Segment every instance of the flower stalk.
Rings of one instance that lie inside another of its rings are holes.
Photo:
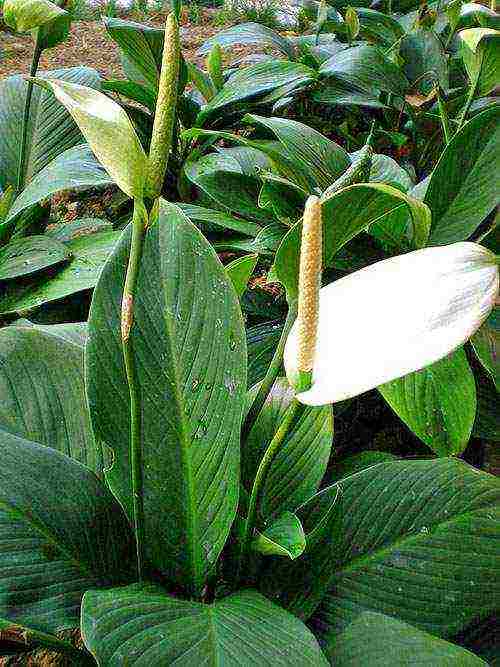
[[[139,582],[143,580],[144,570],[144,509],[142,463],[142,431],[140,387],[133,347],[133,341],[130,336],[134,321],[134,299],[147,226],[148,217],[144,202],[140,199],[135,199],[132,223],[132,235],[130,251],[122,299],[121,324],[122,349],[129,392],[130,410],[130,446],[131,480],[133,508],[133,520],[136,543],[137,565]]]
[[[178,20],[173,12],[167,18],[165,27],[164,44],[160,77],[149,158],[147,185],[147,195],[153,199],[157,198],[161,194],[173,138],[174,128],[176,120],[176,110],[181,53]]]
[[[18,193],[23,189],[26,158],[26,146],[31,104],[34,84],[32,78],[36,76],[40,60],[43,50],[40,44],[40,40],[36,38],[30,69],[30,78],[27,83],[27,85],[23,116],[21,142],[19,148],[19,154],[16,189]]]

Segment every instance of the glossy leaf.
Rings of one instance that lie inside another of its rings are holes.
[[[351,86],[356,90],[370,92],[381,90],[403,96],[409,85],[407,80],[398,66],[384,56],[383,52],[375,46],[363,45],[344,50],[322,64],[319,71],[321,75],[337,81],[350,88]]]
[[[300,521],[296,515],[290,512],[285,512],[261,532],[257,534],[252,543],[252,550],[267,556],[271,555],[287,557],[293,561],[303,553],[306,546],[306,540],[302,525]]]
[[[196,664],[220,664],[237,667],[243,659],[248,667],[268,664],[293,667],[323,666],[328,664],[313,635],[300,621],[271,602],[255,591],[249,590],[242,591],[207,605],[167,596],[159,586],[137,584],[129,587],[104,591],[90,591],[85,595],[82,614],[82,632],[85,644],[100,664],[112,667],[122,666],[124,659],[129,666],[144,667],[153,664],[163,667],[176,663],[181,667]]]
[[[360,36],[368,41],[378,43],[382,46],[388,47],[392,47],[405,33],[404,29],[401,24],[395,17],[391,16],[387,13],[380,12],[367,7],[357,7],[357,12],[360,23]]]
[[[410,83],[411,88],[421,92],[425,95],[431,92],[437,81],[443,90],[448,90],[449,86],[447,58],[443,47],[439,39],[433,31],[420,29],[405,36],[400,42],[399,55],[403,62],[403,71]]]
[[[58,192],[79,188],[99,187],[112,185],[113,181],[97,160],[87,144],[81,144],[65,151],[55,158],[37,174],[15,200],[5,220],[5,225],[10,224],[22,213],[35,204],[43,201]]]
[[[264,517],[278,517],[285,511],[295,512],[296,508],[316,492],[324,475],[331,451],[333,435],[333,416],[329,406],[321,409],[307,408],[302,410],[298,419],[290,429],[275,458],[264,483],[260,503],[260,510]],[[279,426],[288,407],[294,396],[294,392],[285,378],[280,378],[275,383],[249,434],[242,452],[242,483],[249,491],[261,459]]]
[[[255,268],[258,259],[258,255],[246,255],[246,256],[238,258],[229,263],[225,268],[227,274],[232,283],[238,297],[241,297],[246,288],[249,280]]]
[[[87,87],[58,80],[45,80],[37,79],[36,82],[49,88],[70,113],[79,127],[97,158],[123,192],[133,198],[142,198],[147,166],[147,158],[133,126],[126,113],[118,104],[102,93]]]
[[[97,218],[78,218],[70,222],[59,223],[51,226],[45,232],[45,236],[49,237],[65,244],[81,237],[104,232],[109,232],[113,231],[113,225],[109,221]]]
[[[259,23],[248,22],[229,27],[206,40],[198,50],[198,54],[206,54],[210,52],[215,43],[224,48],[231,47],[235,45],[244,45],[255,44],[264,47],[269,47],[282,53],[289,58],[293,59],[293,47],[289,39],[282,36],[277,32]]]
[[[323,263],[325,267],[331,266],[334,257],[342,247],[361,232],[368,229],[375,235],[383,238],[397,248],[418,247],[424,245],[427,239],[430,220],[430,214],[426,206],[390,186],[378,183],[371,184],[356,184],[343,189],[323,201],[322,206],[323,230]],[[300,238],[302,225],[300,221],[288,233],[280,245],[276,254],[273,270],[275,276],[286,288],[288,295],[292,298],[297,294],[300,253]]]
[[[2,536],[0,551],[0,615],[14,623],[20,623],[45,632],[53,632],[76,627],[79,622],[80,603],[83,593],[90,588],[98,588],[128,582],[133,576],[133,544],[130,529],[122,510],[109,491],[88,468],[52,449],[0,431],[2,462],[0,473],[0,528]]]
[[[351,160],[345,150],[340,146],[312,128],[300,122],[283,118],[268,118],[249,114],[244,117],[244,121],[264,127],[271,131],[282,145],[290,160],[298,163],[300,168],[312,175],[317,186],[324,189],[334,181],[350,166]]]
[[[473,348],[479,360],[485,369],[490,375],[497,388],[500,390],[500,311],[497,307],[492,312],[490,316],[472,338],[471,341]]]
[[[50,163],[53,159],[66,150],[82,142],[82,135],[68,112],[50,92],[34,86],[30,109],[30,121],[28,127],[27,151],[23,184],[29,183],[35,175]],[[20,76],[15,75],[0,81],[0,188],[4,189],[8,184],[16,185],[18,165],[27,82]],[[100,76],[94,69],[83,67],[75,67],[38,74],[43,78],[53,78],[96,88],[100,86]]]
[[[375,667],[384,667],[389,664],[394,667],[406,667],[410,664],[445,665],[459,665],[463,667],[486,667],[487,663],[472,653],[461,647],[434,636],[384,614],[366,612],[357,617],[326,649],[331,664],[341,667],[356,665],[369,665]]]
[[[283,85],[292,85],[296,87],[312,82],[317,76],[315,71],[310,68],[298,63],[278,60],[256,64],[239,70],[232,75],[221,90],[203,109],[200,119],[201,123],[214,111],[229,105],[267,93]]]
[[[56,338],[60,338],[77,346],[83,350],[87,339],[87,322],[79,322],[55,324],[42,324],[36,323],[24,318],[20,318],[14,322],[9,326],[27,328],[34,328]]]
[[[134,304],[134,325],[131,332],[132,347],[137,359],[142,408],[145,533],[148,560],[168,578],[188,588],[198,590],[213,567],[224,544],[235,513],[238,494],[239,439],[246,382],[244,329],[236,294],[212,248],[177,207],[161,201],[159,217],[147,231],[143,259]],[[105,268],[94,293],[89,322],[89,341],[86,348],[87,390],[95,433],[114,451],[114,466],[105,473],[111,488],[129,513],[131,508],[129,445],[129,393],[123,365],[120,332],[120,313],[123,283],[131,236],[128,229]],[[159,512],[158,507],[169,507],[168,512]]]
[[[461,51],[465,66],[472,85],[475,89],[477,95],[488,95],[497,85],[500,75],[500,31],[488,28],[471,28],[460,32],[459,36],[461,40]]]
[[[248,386],[251,387],[263,379],[273,355],[276,346],[281,335],[282,325],[279,321],[270,321],[247,328],[248,371]]]
[[[280,602],[293,613],[307,619],[318,602],[317,581],[321,576],[329,591],[309,621],[309,625],[324,642],[331,641],[361,613],[367,611],[385,613],[440,637],[452,637],[477,617],[488,615],[497,605],[497,589],[492,589],[493,573],[498,570],[495,517],[500,499],[500,485],[497,479],[454,458],[424,461],[397,461],[379,464],[352,475],[329,487],[305,504],[298,513],[306,532],[340,491],[339,527],[318,545],[315,551],[292,563],[286,563],[286,569],[274,568],[262,581],[262,590],[269,595],[279,593],[280,580],[283,584]]]
[[[205,231],[216,231],[227,230],[237,232],[252,237],[258,234],[262,229],[259,224],[240,218],[236,218],[220,211],[211,209],[193,204],[175,203],[193,223],[200,226]]]
[[[122,55],[122,63],[126,76],[137,84],[142,85],[155,95],[158,88],[159,76],[161,67],[164,35],[164,30],[154,27],[114,17],[102,17],[107,32],[120,48]]]
[[[19,280],[9,285],[0,299],[0,314],[14,313],[32,310],[45,304],[94,287],[104,264],[119,239],[121,232],[117,231],[109,231],[91,235],[79,237],[67,243],[66,246],[73,258],[69,264],[58,271],[54,276],[36,277],[25,280]]]
[[[480,326],[493,307],[499,285],[498,269],[494,255],[477,244],[464,242],[442,247],[426,248],[378,262],[328,285],[320,291],[320,310],[317,345],[312,388],[297,398],[308,405],[323,405],[343,400],[427,366],[442,358],[465,342]],[[293,325],[286,344],[284,358],[287,377],[294,383],[297,360],[297,324]]]
[[[432,211],[433,218],[430,242],[435,245],[440,245],[469,238],[482,221],[498,203],[500,193],[497,176],[498,156],[498,146],[500,142],[500,107],[494,106],[473,117],[452,139],[441,156],[431,176],[424,200]]]
[[[56,4],[48,0],[6,0],[3,4],[3,18],[6,25],[10,27],[16,32],[29,32],[47,24],[63,16],[67,16],[67,12]]]
[[[67,332],[54,331],[52,327],[40,328],[32,325],[6,327],[0,331],[0,390],[2,397],[0,408],[0,428],[28,440],[39,443],[57,450],[84,464],[98,474],[102,472],[103,460],[101,449],[94,439],[85,397],[82,344],[69,339]]]
[[[133,81],[119,80],[107,80],[102,85],[102,90],[116,93],[120,95],[136,102],[144,106],[152,113],[154,113],[156,104],[156,96],[147,88]]]
[[[70,254],[66,246],[59,242],[42,235],[34,235],[27,238],[23,238],[12,241],[0,249],[0,280],[10,280],[14,278],[33,274],[66,261],[70,258]]]
[[[461,454],[467,445],[471,434],[476,412],[476,389],[473,375],[463,349],[458,349],[450,355],[421,370],[380,386],[379,391],[393,410],[422,441],[440,457]]]
[[[339,461],[335,461],[333,466],[328,470],[328,479],[330,483],[335,482],[377,464],[389,461],[397,460],[398,457],[385,451],[373,450],[367,450],[347,457]]]

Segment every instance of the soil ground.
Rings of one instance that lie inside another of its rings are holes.
[[[107,34],[103,24],[98,20],[73,22],[69,39],[56,47],[44,52],[40,64],[40,69],[45,70],[83,65],[94,67],[106,78],[124,78],[121,70],[119,49]],[[33,45],[31,36],[21,36],[0,32],[0,47],[3,53],[0,59],[0,79],[15,74],[26,74],[30,67]],[[196,51],[203,42],[212,35],[221,30],[221,26],[215,24],[216,10],[202,8],[199,20],[193,24],[186,15],[182,23],[182,43],[184,56],[189,62],[203,63],[203,57],[197,56]],[[166,14],[152,13],[145,17],[129,14],[125,18],[154,26],[163,27]]]

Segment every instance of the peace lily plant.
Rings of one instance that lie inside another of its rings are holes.
[[[36,79],[67,108],[105,169],[134,204],[134,217],[104,268],[93,296],[85,354],[85,393],[91,420],[88,438],[79,449],[40,445],[14,426],[2,432],[2,518],[10,538],[0,557],[16,564],[0,594],[3,625],[18,625],[33,642],[71,652],[73,660],[104,665],[309,665],[366,663],[383,638],[396,653],[410,638],[420,660],[429,664],[442,654],[465,665],[482,665],[484,661],[452,641],[463,629],[495,610],[489,573],[495,558],[491,545],[498,482],[454,458],[386,462],[321,486],[331,452],[333,432],[332,404],[430,365],[459,347],[481,326],[494,304],[498,289],[498,258],[474,242],[421,249],[374,264],[320,289],[322,276],[323,200],[314,196],[307,200],[303,219],[297,295],[290,291],[290,322],[261,386],[247,390],[244,324],[232,274],[221,263],[212,247],[179,208],[159,197],[171,144],[179,54],[177,20],[168,17],[165,53],[151,152],[147,155],[123,109],[100,92],[66,82]],[[62,361],[75,352],[75,332],[21,329],[12,345],[38,341],[58,349]],[[77,625],[79,619],[86,652],[75,649],[54,634]],[[278,376],[283,352],[288,380]],[[6,328],[0,335],[15,338],[16,328]]]

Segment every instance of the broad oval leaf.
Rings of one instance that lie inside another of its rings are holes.
[[[262,490],[260,502],[260,509],[263,517],[277,517],[286,511],[292,512],[316,492],[325,473],[332,447],[333,433],[333,418],[331,408],[328,406],[323,408],[306,408],[301,411],[298,419],[288,433],[273,461]],[[294,391],[285,378],[279,378],[273,386],[249,434],[242,452],[242,483],[250,491],[261,459],[280,424],[286,411],[294,397]]]
[[[0,249],[0,280],[11,280],[15,278],[33,274],[66,261],[71,257],[68,248],[59,242],[42,235],[33,235],[27,238],[15,239]]]
[[[58,192],[73,189],[108,186],[114,182],[95,157],[87,144],[81,144],[65,151],[56,157],[37,174],[14,201],[5,220],[4,225],[11,224],[22,213],[35,204],[43,201]]]
[[[497,479],[454,458],[423,461],[395,461],[376,465],[352,475],[329,487],[303,506],[298,513],[308,533],[308,527],[340,491],[339,525],[328,539],[321,540],[315,551],[294,562],[278,561],[262,580],[262,590],[270,595],[279,593],[281,604],[300,617],[306,618],[324,597],[308,624],[324,642],[331,641],[363,611],[384,613],[444,638],[452,637],[479,616],[486,616],[498,607],[498,588],[492,584],[499,569],[497,553],[500,484]],[[323,591],[318,591],[318,581],[322,579]]]
[[[282,145],[292,162],[297,162],[300,169],[312,175],[316,184],[322,191],[336,180],[350,165],[351,161],[347,152],[340,146],[312,128],[302,123],[290,119],[273,117],[269,118],[251,114],[247,114],[242,120],[249,123],[255,123],[266,128],[271,131]]]
[[[49,92],[35,85],[33,89],[30,111],[30,121],[28,127],[27,150],[23,180],[23,186],[28,183],[59,154],[82,142],[82,135],[66,108]],[[16,185],[24,109],[27,86],[27,82],[20,76],[12,76],[0,81],[0,188],[5,189],[8,184]],[[95,88],[100,87],[100,76],[96,70],[84,67],[66,68],[38,74],[42,78],[55,78]]]
[[[318,335],[312,389],[298,395],[298,399],[308,405],[322,405],[346,399],[434,363],[461,345],[478,329],[493,307],[499,287],[499,275],[495,256],[477,244],[464,242],[442,247],[426,248],[378,262],[331,284],[321,290]],[[296,375],[298,336],[295,322],[287,341],[284,358],[287,377],[294,383]]]
[[[252,237],[256,236],[262,229],[259,224],[239,218],[236,218],[226,213],[193,204],[177,203],[176,204],[190,220],[204,231],[212,232],[226,230],[240,233]]]
[[[331,664],[340,667],[351,667],[355,665],[370,665],[370,667],[406,667],[411,664],[434,665],[459,665],[463,667],[487,667],[487,663],[466,649],[441,639],[389,616],[372,612],[363,612],[325,649]]]
[[[421,370],[380,386],[379,391],[393,410],[422,441],[439,456],[457,455],[463,452],[470,438],[476,413],[476,389],[473,375],[463,349],[459,349],[449,355]]]
[[[68,14],[65,10],[49,0],[5,0],[2,6],[4,22],[16,32],[29,32],[57,19]]]
[[[59,451],[87,466],[99,475],[102,471],[103,463],[101,448],[94,439],[85,394],[82,344],[69,339],[67,332],[55,331],[50,326],[42,328],[30,324],[26,326],[10,326],[0,330],[0,392],[2,399],[0,406],[0,429],[13,433],[27,440],[39,443]]]
[[[105,95],[91,88],[58,80],[46,80],[36,79],[36,82],[50,89],[72,116],[98,159],[123,192],[133,198],[142,198],[147,168],[147,157],[132,124],[125,111],[115,102]]]
[[[257,533],[251,544],[252,550],[266,556],[272,555],[285,557],[294,560],[300,556],[304,551],[306,547],[306,539],[301,522],[297,516],[290,512],[285,512],[262,531]]]
[[[500,105],[495,105],[473,117],[452,139],[442,154],[430,178],[426,191],[424,200],[432,211],[432,225],[430,243],[438,245],[467,239],[498,203],[500,196],[500,189],[497,176],[498,168],[498,147],[500,143]]]
[[[294,54],[293,46],[290,40],[284,37],[277,32],[261,24],[251,22],[234,25],[218,33],[204,42],[197,52],[199,54],[206,54],[210,52],[215,44],[225,48],[243,44],[255,44],[265,47],[269,47],[280,52],[288,58],[292,59]]]
[[[85,466],[52,449],[0,431],[0,444],[2,452],[2,465],[0,471],[0,523],[2,537],[0,551],[0,615],[13,623],[24,624],[43,632],[53,632],[76,627],[79,622],[81,597],[88,588],[116,585],[130,581],[134,576],[134,548],[130,528],[122,510],[105,485]]]
[[[405,36],[400,42],[399,55],[403,62],[403,71],[410,83],[411,89],[419,91],[425,96],[431,92],[437,81],[443,90],[448,90],[449,86],[447,57],[440,40],[433,31],[420,29]]]
[[[109,667],[120,667],[124,660],[129,666],[146,667],[153,664],[163,667],[174,664],[184,667],[195,664],[222,664],[228,667],[237,667],[243,663],[249,666],[270,665],[296,667],[324,666],[328,664],[313,634],[300,621],[253,590],[242,591],[208,605],[170,597],[158,586],[137,585],[106,591],[90,591],[85,595],[82,611],[82,632],[85,644],[100,664]]]
[[[466,69],[472,85],[475,89],[477,95],[482,96],[488,95],[496,86],[500,77],[500,31],[488,28],[471,28],[460,32],[459,36],[461,40],[462,55]]]
[[[134,304],[134,322],[131,339],[138,366],[138,380],[142,398],[145,523],[147,554],[152,565],[170,579],[188,588],[199,589],[215,563],[224,544],[235,514],[238,495],[239,439],[246,382],[246,351],[242,318],[237,298],[213,249],[177,207],[161,201],[159,217],[148,229]],[[129,392],[123,365],[120,331],[120,311],[124,276],[129,252],[130,228],[105,267],[94,294],[89,323],[89,341],[86,348],[87,393],[95,432],[114,452],[114,465],[106,474],[109,485],[130,514],[131,508],[129,445]],[[158,507],[168,507],[168,512],[158,512]]]
[[[312,69],[299,63],[279,60],[255,64],[239,70],[231,76],[222,89],[210,101],[203,109],[198,120],[202,123],[214,111],[235,103],[264,94],[284,85],[302,86],[311,82],[317,78],[316,72]]]
[[[247,328],[248,372],[248,386],[252,387],[264,378],[268,367],[280,338],[283,326],[282,322],[276,320],[255,325]]]
[[[320,75],[336,81],[349,88],[370,93],[381,90],[403,96],[409,87],[408,81],[397,64],[389,60],[378,47],[365,44],[341,51],[322,64],[319,71]]]
[[[23,280],[13,281],[8,285],[0,299],[0,314],[18,313],[33,310],[45,304],[94,287],[100,274],[101,270],[121,235],[121,231],[105,231],[99,233],[78,237],[66,243],[66,247],[72,256],[72,260],[65,266],[58,270],[54,276],[34,276]]]

